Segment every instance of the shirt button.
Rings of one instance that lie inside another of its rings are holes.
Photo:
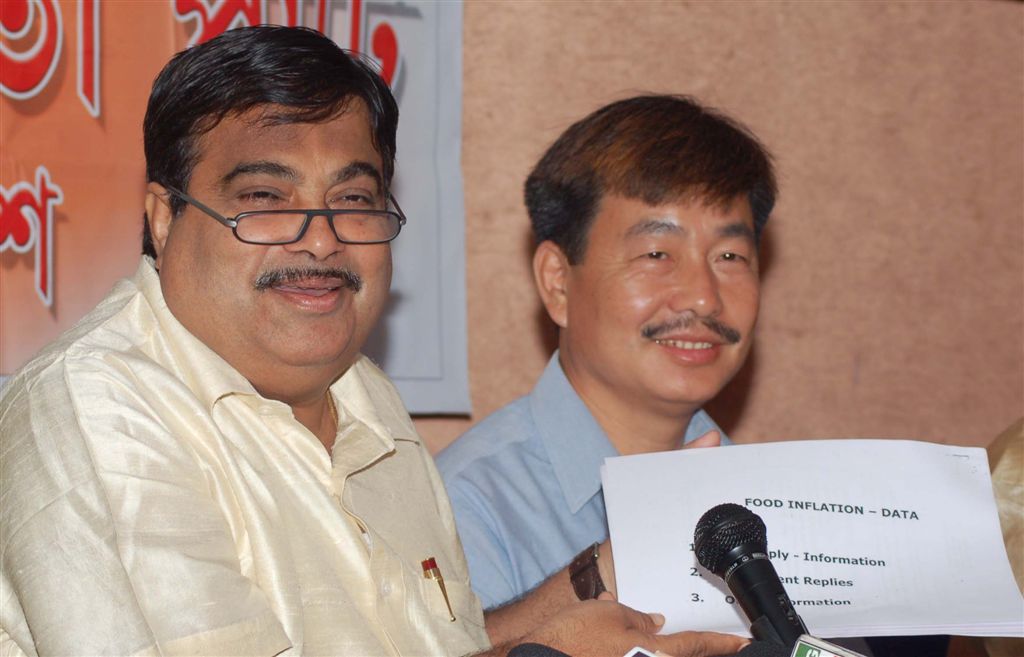
[[[386,580],[382,582],[380,589],[382,597],[386,597],[390,595],[392,590],[392,587],[389,581]]]

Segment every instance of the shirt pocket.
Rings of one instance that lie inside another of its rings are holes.
[[[460,623],[483,628],[483,615],[479,600],[468,584],[455,579],[444,581],[444,594],[439,581],[422,577],[420,582],[423,598],[432,617],[438,619],[438,623],[442,625]],[[445,599],[445,592],[451,607],[451,614]],[[455,615],[455,621],[451,621],[451,615]]]

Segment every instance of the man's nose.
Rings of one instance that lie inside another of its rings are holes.
[[[338,240],[331,223],[332,218],[322,215],[315,215],[310,220],[303,235],[297,242],[284,246],[288,250],[298,252],[306,252],[318,260],[322,260],[344,249],[345,245]]]
[[[674,287],[670,300],[670,309],[675,312],[681,313],[689,310],[703,317],[710,317],[717,316],[722,310],[722,302],[719,285],[719,281],[710,263],[702,261],[688,263],[682,266],[674,281]]]

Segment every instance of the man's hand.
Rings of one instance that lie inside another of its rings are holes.
[[[678,657],[703,657],[734,654],[749,642],[744,639],[730,635],[707,632],[684,632],[668,635],[656,635],[664,623],[664,617],[659,614],[642,613],[613,601],[609,594],[602,594],[598,600],[581,602],[566,608],[544,625],[520,639],[517,643],[532,642],[549,646],[574,657],[622,657],[633,647],[640,646],[652,651],[660,651]]]
[[[683,445],[683,449],[713,447],[721,446],[721,435],[719,431],[715,430],[711,430],[700,437]]]

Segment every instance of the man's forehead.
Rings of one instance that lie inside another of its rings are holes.
[[[327,112],[322,120],[312,122],[302,119],[303,115],[308,113],[308,108],[296,107],[272,103],[261,104],[241,112],[233,113],[237,118],[252,125],[256,128],[271,127],[279,125],[328,123],[350,114],[360,116],[365,120],[368,128],[370,127],[369,111],[365,102],[357,96],[348,96],[331,111]]]
[[[254,137],[266,138],[278,134],[298,133],[316,126],[342,122],[356,124],[361,120],[368,133],[372,131],[369,113],[364,102],[358,98],[351,98],[322,120],[312,121],[304,120],[302,109],[275,104],[261,104],[243,111],[230,112],[225,115],[210,128],[204,131],[200,140],[200,145],[210,140],[212,134],[228,132],[250,134]]]
[[[362,100],[357,98],[324,121],[306,122],[296,119],[296,110],[278,105],[261,105],[244,112],[227,115],[212,128],[204,132],[197,141],[195,152],[197,164],[216,158],[220,165],[232,169],[246,162],[279,162],[286,166],[286,160],[308,155],[301,139],[309,132],[318,128],[336,129],[351,132],[355,139],[345,138],[335,140],[338,152],[360,161],[369,162],[378,178],[381,174],[381,156],[372,137],[369,115]],[[253,169],[269,171],[274,167],[260,166]]]
[[[744,194],[722,200],[698,195],[692,195],[651,203],[643,199],[608,193],[603,199],[597,213],[598,220],[603,215],[614,214],[619,216],[619,221],[627,236],[656,233],[677,232],[684,230],[686,225],[696,219],[711,216],[724,223],[745,225],[753,230],[753,215],[748,197]]]

